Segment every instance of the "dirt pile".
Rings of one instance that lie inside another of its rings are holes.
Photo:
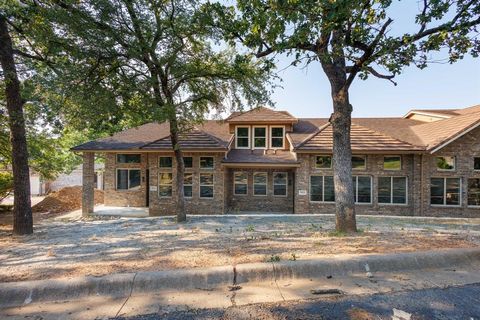
[[[40,202],[32,207],[33,212],[38,212],[61,213],[76,210],[81,208],[82,196],[82,186],[75,186],[73,187],[66,187],[59,190],[60,191],[53,192],[48,195]],[[100,204],[104,202],[104,194],[102,190],[95,190],[95,204]]]

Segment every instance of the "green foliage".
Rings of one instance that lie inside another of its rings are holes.
[[[5,172],[0,171],[0,202],[12,193],[13,189],[13,175],[9,172]]]
[[[422,69],[431,61],[431,52],[448,49],[448,62],[452,63],[463,58],[466,53],[478,58],[480,48],[477,27],[480,22],[480,2],[469,0],[452,1],[448,0],[432,0],[419,3],[413,2],[409,4],[419,10],[417,14],[411,17],[411,21],[415,21],[416,27],[410,31],[398,29],[395,22],[390,17],[394,12],[395,3],[390,0],[365,1],[357,0],[315,0],[297,1],[263,0],[259,1],[237,0],[236,7],[228,6],[218,3],[205,5],[204,10],[209,12],[212,25],[218,27],[232,44],[240,42],[253,50],[258,57],[264,57],[274,53],[285,53],[292,57],[292,65],[307,64],[318,61],[324,66],[337,60],[344,61],[346,66],[344,70],[351,78],[347,83],[347,87],[356,75],[365,80],[371,75],[390,80],[396,75],[400,74],[405,66],[413,64]],[[379,67],[390,73],[384,76],[374,69]]]

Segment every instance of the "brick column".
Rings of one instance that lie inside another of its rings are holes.
[[[94,203],[94,177],[95,173],[94,168],[94,152],[84,152],[83,155],[82,185],[82,216],[88,216],[93,213]]]

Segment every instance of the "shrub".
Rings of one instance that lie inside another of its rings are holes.
[[[9,172],[0,172],[0,202],[12,193],[13,189],[13,175]]]

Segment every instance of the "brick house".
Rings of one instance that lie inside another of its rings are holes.
[[[188,214],[218,214],[236,212],[334,213],[334,194],[332,162],[332,131],[328,119],[308,119],[296,118],[287,112],[259,108],[241,113],[236,111],[223,121],[208,121],[181,136],[181,146],[184,152],[186,171],[184,180]],[[351,140],[356,209],[358,214],[383,214],[429,216],[480,216],[480,105],[464,109],[446,110],[413,110],[403,117],[393,118],[356,118],[352,120]],[[83,154],[84,213],[93,212],[93,172],[94,154],[103,153],[106,159],[104,177],[105,205],[147,207],[151,215],[165,215],[174,213],[176,165],[171,148],[168,123],[150,123],[115,134],[111,137],[90,141],[72,149]]]

